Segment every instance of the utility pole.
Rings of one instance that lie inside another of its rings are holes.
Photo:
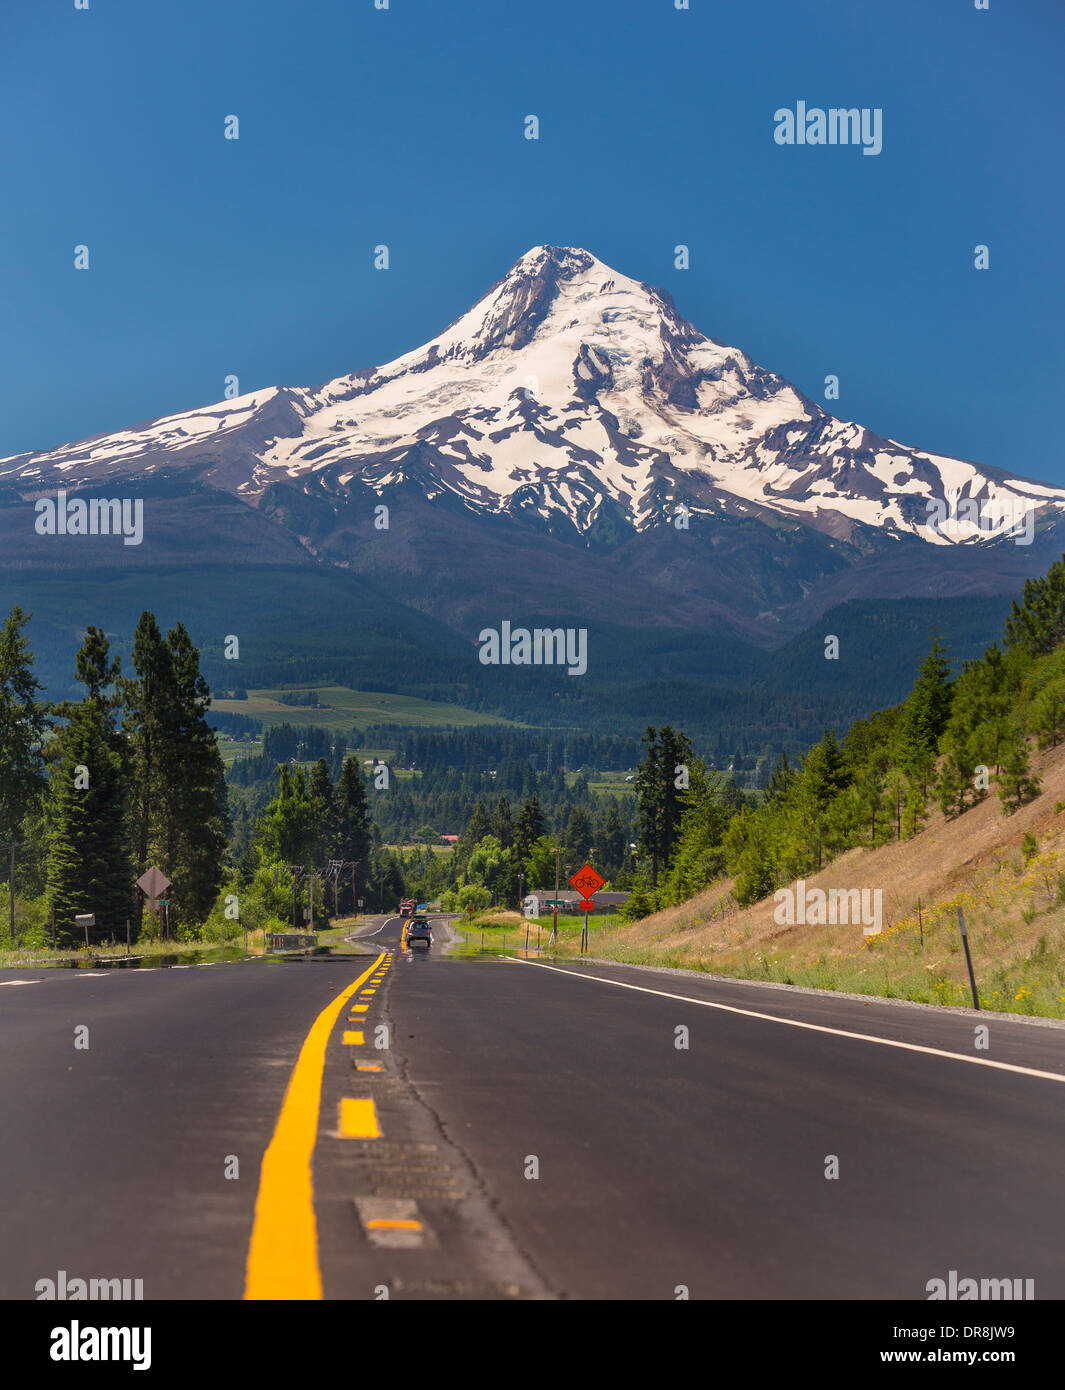
[[[298,911],[297,894],[299,878],[302,871],[303,866],[299,865],[289,865],[288,867],[293,876],[293,901],[292,910],[293,932],[298,932],[299,928],[298,921]]]
[[[560,888],[560,862],[561,846],[557,844],[555,853],[556,861],[555,890],[554,896],[552,940],[557,943],[558,937],[558,896]]]
[[[338,891],[339,876],[342,865],[342,861],[329,861],[328,870],[332,877],[334,889],[334,916],[339,918]]]

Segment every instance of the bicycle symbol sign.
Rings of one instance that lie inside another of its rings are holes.
[[[605,880],[591,864],[587,863],[569,879],[570,885],[581,893],[584,898],[589,898],[604,885]]]

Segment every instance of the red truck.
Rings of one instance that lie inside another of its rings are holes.
[[[416,904],[414,899],[410,898],[404,898],[400,904],[400,914],[401,918],[409,918],[415,909]]]

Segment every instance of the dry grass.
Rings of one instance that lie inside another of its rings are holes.
[[[1065,812],[1054,809],[1065,801],[1065,748],[1032,757],[1033,767],[1043,781],[1042,795],[1012,815],[1005,814],[996,794],[952,821],[935,812],[918,836],[871,850],[853,849],[807,880],[807,888],[882,889],[883,932],[866,938],[860,925],[778,925],[773,897],[743,910],[731,898],[731,881],[721,881],[685,903],[624,927],[593,926],[591,953],[616,959],[708,970],[716,973],[946,1004],[971,1003],[955,912],[959,904],[965,913],[982,1005],[999,1010],[1065,1017]],[[1021,841],[1029,831],[1038,840],[1038,853],[1025,863]]]

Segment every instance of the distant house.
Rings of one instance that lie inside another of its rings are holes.
[[[446,834],[441,836],[442,840],[449,843],[457,843],[460,837],[458,835],[450,834]]]
[[[580,915],[580,894],[568,890],[558,892],[557,897],[553,890],[542,890],[525,896],[523,906],[524,915],[528,917],[540,917],[550,915],[554,909],[547,904],[557,901],[565,905],[559,908],[560,913],[571,915]],[[597,893],[594,898],[594,911],[596,915],[613,913],[632,896],[629,892],[606,892]]]

